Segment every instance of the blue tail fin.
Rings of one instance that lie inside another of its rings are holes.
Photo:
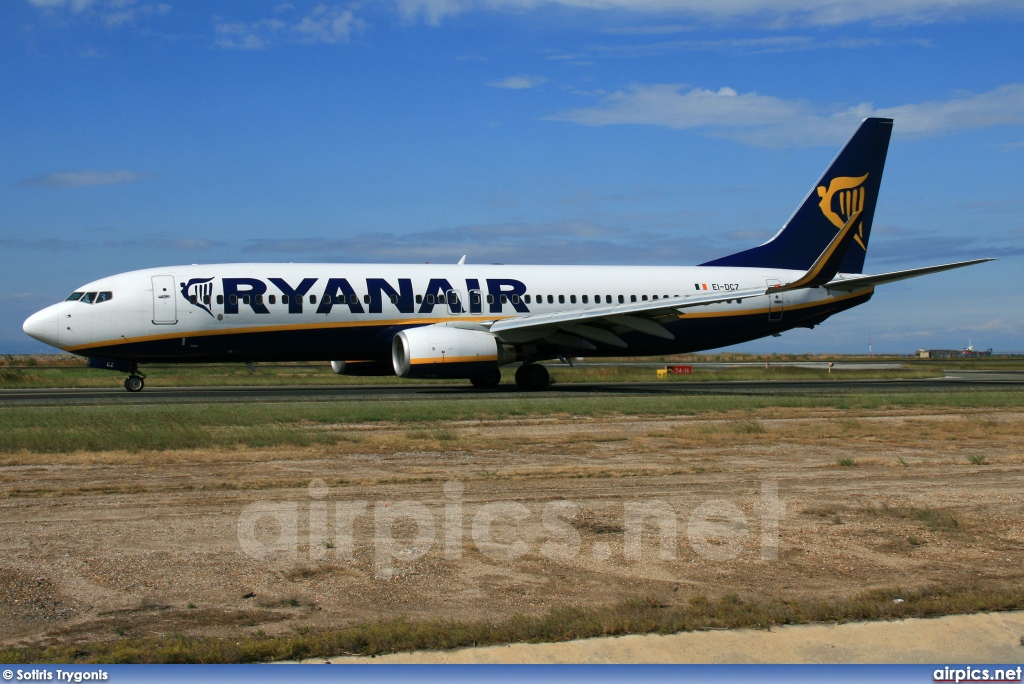
[[[892,119],[866,118],[780,232],[767,242],[759,246],[702,264],[702,266],[730,266],[790,269],[807,271],[851,216],[860,210],[861,221],[839,269],[842,273],[862,273],[872,223],[893,123]]]

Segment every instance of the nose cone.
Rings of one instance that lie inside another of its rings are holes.
[[[52,346],[58,347],[58,305],[53,305],[38,312],[29,317],[23,324],[23,332],[35,339]]]

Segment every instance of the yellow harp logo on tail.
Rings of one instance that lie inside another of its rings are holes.
[[[865,191],[863,184],[870,174],[866,174],[860,177],[836,177],[831,180],[827,189],[823,186],[817,186],[817,194],[821,199],[819,205],[825,217],[840,230],[851,215],[864,209]],[[863,223],[862,220],[853,239],[866,251],[866,246],[863,241]]]

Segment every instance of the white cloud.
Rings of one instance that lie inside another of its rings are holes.
[[[404,263],[447,261],[453,263],[466,253],[471,263],[588,263],[678,263],[695,255],[711,258],[718,253],[708,245],[706,236],[698,236],[687,242],[685,258],[678,242],[678,224],[664,233],[638,230],[587,220],[550,223],[522,223],[471,225],[399,235],[382,232],[349,236],[344,239],[328,237],[303,237],[283,239],[254,239],[240,251],[247,255],[272,255],[276,259],[307,256],[326,261]],[[545,255],[539,255],[536,246],[539,239],[545,243]]]
[[[362,21],[355,18],[351,9],[329,8],[325,5],[318,5],[309,16],[305,16],[293,29],[309,42],[324,42],[328,43],[347,42],[353,29],[362,27]]]
[[[518,75],[499,80],[489,81],[486,85],[497,88],[518,90],[534,88],[548,81],[548,79],[539,76],[525,75]]]
[[[678,129],[703,129],[712,134],[759,146],[809,146],[841,143],[863,118],[870,116],[889,117],[896,119],[896,133],[900,135],[931,136],[958,130],[1024,123],[1024,83],[1006,84],[983,94],[961,93],[949,99],[876,109],[872,103],[861,103],[839,111],[823,111],[802,100],[788,100],[752,92],[741,94],[726,86],[715,91],[672,84],[635,85],[605,96],[598,106],[572,110],[551,116],[553,120],[568,121],[590,126],[625,124],[657,125]]]
[[[171,8],[169,4],[144,2],[139,4],[134,0],[29,0],[30,4],[46,12],[52,13],[60,11],[66,11],[89,18],[97,19],[110,28],[119,28],[135,22],[144,17],[169,14]]]
[[[76,188],[124,183],[149,178],[149,174],[125,170],[107,171],[82,170],[78,171],[53,172],[22,180],[22,185],[62,188]]]
[[[355,32],[363,31],[367,24],[357,17],[351,8],[333,7],[322,4],[315,6],[311,12],[297,21],[287,21],[280,19],[263,19],[251,22],[221,22],[214,27],[218,37],[213,43],[219,47],[243,50],[263,50],[276,41],[286,41],[296,43],[347,43]],[[275,7],[274,12],[281,14],[295,9],[289,2]]]
[[[595,11],[617,11],[637,15],[654,15],[687,19],[699,22],[719,24],[737,20],[752,20],[761,24],[775,27],[791,25],[834,26],[864,21],[903,24],[956,20],[968,15],[991,14],[1022,14],[1020,0],[727,0],[716,2],[705,0],[396,0],[400,12],[409,21],[422,20],[431,24],[438,24],[446,18],[474,10],[522,11],[549,6]]]

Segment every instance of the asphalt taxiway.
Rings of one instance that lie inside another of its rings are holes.
[[[505,384],[493,389],[479,389],[459,384],[408,384],[371,385],[218,386],[204,387],[148,387],[140,393],[130,393],[121,388],[0,389],[0,406],[24,406],[102,404],[174,404],[226,402],[366,401],[371,400],[508,397],[525,394],[512,384]],[[943,378],[912,379],[760,381],[669,381],[614,383],[571,383],[553,384],[546,390],[529,396],[587,395],[611,396],[757,395],[772,394],[809,394],[910,392],[932,390],[1009,391],[1024,390],[1024,371],[948,371]]]

